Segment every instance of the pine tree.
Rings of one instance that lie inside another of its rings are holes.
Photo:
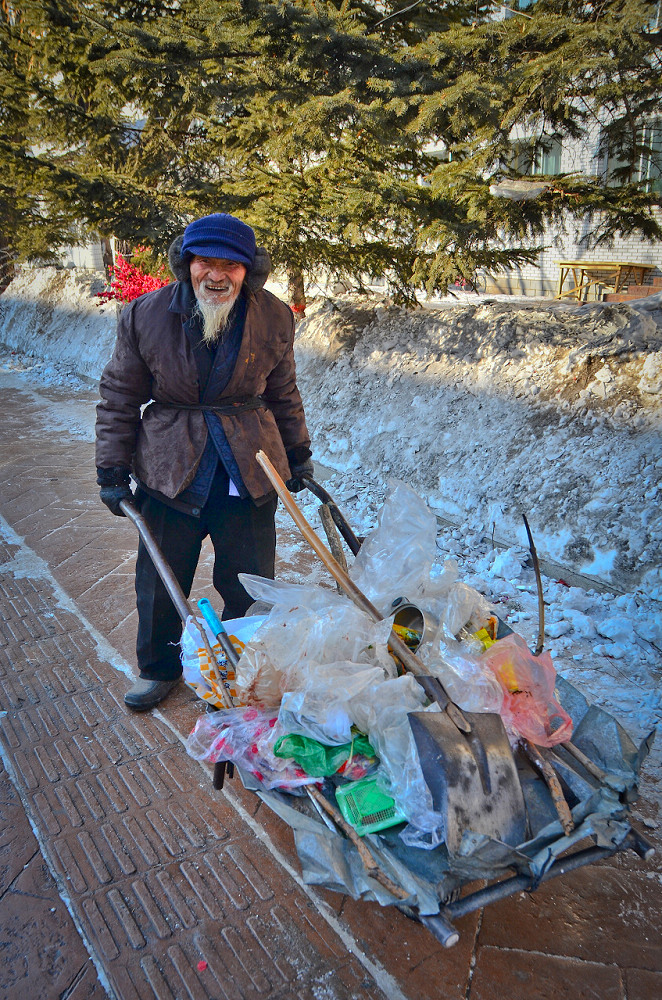
[[[594,223],[593,243],[636,232],[654,242],[662,237],[661,217],[654,212],[661,195],[635,179],[635,169],[645,148],[641,140],[645,123],[660,108],[662,34],[653,30],[658,6],[655,0],[592,0],[579,4],[563,0],[538,0],[508,19],[497,20],[484,8],[480,17],[441,33],[428,33],[415,46],[423,60],[436,61],[436,72],[428,77],[430,87],[411,126],[418,135],[443,139],[450,159],[435,168],[432,188],[437,198],[455,198],[459,215],[473,225],[473,236],[455,243],[456,232],[443,220],[430,223],[420,235],[437,252],[419,263],[416,277],[431,289],[443,284],[453,252],[460,252],[463,268],[500,266],[492,247],[535,247],[550,220],[562,221],[567,214]],[[490,187],[503,178],[522,177],[513,160],[512,130],[519,127],[536,137],[529,150],[532,159],[557,141],[583,140],[598,124],[603,128],[603,144],[622,165],[615,173],[620,185],[607,184],[603,171],[593,177],[573,175],[547,177],[550,185],[543,197],[516,202],[490,196]],[[506,248],[501,264],[513,263]]]
[[[3,0],[0,70],[0,196],[3,208],[1,232],[23,256],[44,257],[71,239],[76,224],[163,251],[173,234],[195,215],[223,209],[244,216],[290,278],[292,301],[302,306],[303,276],[324,273],[360,282],[367,277],[387,277],[395,294],[410,301],[417,286],[442,291],[452,279],[535,259],[548,219],[594,213],[598,238],[634,231],[659,240],[662,230],[651,209],[659,197],[636,181],[636,165],[643,149],[642,126],[659,101],[660,35],[649,28],[656,6],[653,0],[587,0],[586,4],[541,0],[505,19],[496,18],[503,5],[454,1],[407,4],[361,0],[125,0]],[[519,203],[491,196],[490,187],[500,178],[518,176],[512,153],[513,127],[522,126],[538,137],[530,153],[561,138],[579,139],[601,119],[621,187],[584,177],[551,177],[544,196]],[[442,164],[425,150],[442,141],[449,157]]]

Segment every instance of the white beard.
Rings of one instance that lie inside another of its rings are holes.
[[[235,303],[237,296],[223,303],[217,304],[206,301],[204,297],[196,294],[197,306],[197,312],[202,321],[203,333],[203,339],[206,344],[211,345],[215,344],[227,326],[229,316]]]

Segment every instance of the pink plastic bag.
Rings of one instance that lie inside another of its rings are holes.
[[[267,789],[279,788],[292,789],[318,780],[307,775],[293,760],[278,758],[271,751],[269,738],[276,723],[277,713],[262,710],[255,707],[244,707],[220,711],[200,717],[186,742],[187,753],[197,760],[207,760],[213,763],[229,760],[251,773]]]
[[[510,634],[492,645],[481,657],[482,662],[493,671],[504,692],[504,700],[501,714],[507,729],[530,740],[539,746],[550,747],[570,739],[572,732],[572,720],[562,707],[555,696],[556,672],[549,653],[545,651],[538,656],[532,654],[523,638],[516,634]]]

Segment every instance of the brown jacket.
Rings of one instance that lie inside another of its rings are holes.
[[[171,308],[178,282],[134,300],[121,314],[114,354],[102,374],[100,386],[101,401],[97,408],[96,465],[101,468],[131,467],[141,483],[173,499],[192,482],[206,444],[208,434],[203,412],[158,406],[162,403],[198,404],[200,391],[196,361],[183,325],[187,317]],[[300,393],[297,388],[293,350],[294,322],[290,308],[270,293],[262,289],[250,292],[242,341],[234,372],[218,403],[231,396],[263,396],[269,407],[219,417],[248,492],[257,502],[273,491],[254,455],[261,449],[265,451],[284,480],[291,476],[286,452],[303,450],[304,459],[310,445]]]

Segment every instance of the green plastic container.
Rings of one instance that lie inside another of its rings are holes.
[[[336,788],[336,797],[340,811],[345,819],[357,832],[360,836],[382,830],[406,821],[406,817],[399,811],[393,799],[378,788],[375,777],[367,777]]]

